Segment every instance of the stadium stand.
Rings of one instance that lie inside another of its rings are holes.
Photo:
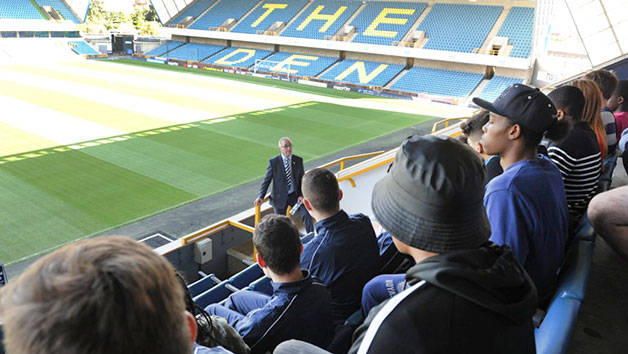
[[[462,4],[449,4],[437,3],[432,9],[418,27],[418,30],[424,31],[428,40],[423,48],[428,49],[463,52],[471,52],[476,48],[480,48],[503,9],[503,6],[472,5]]]
[[[207,29],[221,26],[227,19],[234,19],[238,21],[254,6],[258,3],[256,1],[246,0],[229,0],[227,1],[220,1],[208,11],[189,27],[191,29],[207,30]]]
[[[265,31],[273,24],[278,21],[286,23],[291,19],[307,4],[308,0],[283,0],[279,1],[271,0],[266,0],[261,4],[255,10],[233,28],[231,32],[249,33],[254,34],[258,31]]]
[[[404,65],[394,64],[388,64],[370,61],[348,60],[344,60],[333,67],[319,78],[332,81],[346,82],[359,85],[380,86],[384,86],[400,72],[404,69]]]
[[[168,53],[168,57],[171,58],[189,61],[202,61],[207,58],[217,53],[224,48],[223,46],[195,43],[187,43],[172,50]]]
[[[455,97],[466,97],[474,90],[483,78],[483,74],[447,70],[421,67],[413,67],[391,87],[392,89],[413,92]]]
[[[513,48],[509,55],[513,57],[526,58],[530,56],[532,41],[534,21],[534,8],[528,7],[513,7],[510,11],[499,31],[497,36],[508,37],[509,39],[509,43],[513,45]]]
[[[148,55],[161,56],[177,48],[185,44],[185,42],[179,41],[169,41],[164,44],[146,53]]]
[[[171,24],[177,24],[181,22],[185,17],[190,16],[194,17],[196,19],[206,10],[214,4],[218,0],[199,0],[182,12],[176,17],[171,21]]]
[[[39,11],[34,7],[30,1],[1,0],[0,1],[0,19],[4,18],[7,19],[44,19]]]
[[[67,6],[62,0],[35,0],[39,6],[50,6],[57,10],[61,15],[64,19],[72,21],[77,24],[81,22]]]
[[[413,2],[392,2],[386,1],[382,2],[374,1],[368,3],[351,23],[355,27],[358,34],[354,37],[353,42],[386,45],[390,45],[396,41],[400,41],[410,29],[427,6],[427,3]]]
[[[493,102],[503,91],[505,89],[512,84],[518,83],[522,83],[523,79],[501,76],[494,76],[488,83],[482,91],[479,96],[479,97],[488,101]]]
[[[267,58],[268,61],[278,62],[282,63],[273,67],[270,71],[281,72],[289,70],[284,66],[289,63],[290,65],[290,74],[305,77],[315,77],[338,60],[338,58],[325,56],[319,56],[307,54],[303,54],[283,52],[278,52]]]
[[[71,46],[73,51],[78,54],[85,55],[96,55],[101,54],[101,53],[97,51],[87,44],[86,42],[82,41],[70,41],[69,43]]]
[[[307,8],[288,28],[283,31],[282,36],[302,38],[323,39],[327,36],[332,36],[337,33],[343,24],[347,22],[350,16],[360,7],[361,3],[358,1],[321,0],[314,3]]]
[[[230,47],[205,60],[204,63],[233,67],[238,67],[247,68],[255,64],[255,60],[260,60],[265,58],[272,54],[273,51],[256,49],[236,47]]]

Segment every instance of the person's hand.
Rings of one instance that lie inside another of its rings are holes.
[[[256,198],[254,202],[254,206],[258,206],[259,205],[262,203],[262,198]]]

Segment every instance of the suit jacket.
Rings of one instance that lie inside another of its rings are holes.
[[[287,203],[288,193],[288,188],[283,160],[281,154],[269,159],[265,176],[264,176],[258,196],[260,198],[264,198],[271,182],[271,180],[273,185],[270,196],[270,202],[272,206],[279,208],[285,207]],[[292,174],[295,187],[295,191],[298,197],[302,196],[301,184],[304,173],[303,161],[301,157],[292,154],[291,163],[292,161]]]

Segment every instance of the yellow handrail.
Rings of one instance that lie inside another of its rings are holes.
[[[344,157],[333,161],[323,165],[318,168],[329,168],[335,165],[340,164],[340,170],[343,170],[345,167],[345,162],[348,161],[357,159],[366,158],[372,157],[380,155],[386,151],[381,150],[383,151],[378,151],[369,153],[354,155]]]
[[[443,129],[448,128],[451,122],[457,122],[466,120],[469,117],[459,117],[455,118],[449,118],[445,119],[435,122],[432,128],[432,134],[436,133],[439,130]],[[440,127],[438,126],[442,124],[446,125],[442,128],[438,128]]]
[[[254,228],[238,221],[227,219],[212,225],[208,227],[198,231],[190,235],[181,238],[183,246],[191,244],[205,238],[210,237],[222,231],[226,230],[230,226],[238,228],[242,230],[250,232],[251,234],[254,232]],[[254,246],[253,255],[253,260],[255,263],[256,259],[257,251]]]

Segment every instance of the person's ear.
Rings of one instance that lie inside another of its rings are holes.
[[[565,111],[562,109],[557,109],[557,117],[558,121],[559,121],[563,120],[566,116]]]
[[[267,266],[267,265],[263,259],[259,252],[256,254],[256,258],[257,262],[261,268],[266,268]]]
[[[623,96],[619,96],[618,95],[617,100],[618,105],[620,105],[624,102],[624,98]]]
[[[343,193],[342,189],[339,188],[339,201],[341,201],[343,197]]]
[[[191,342],[195,342],[197,337],[198,331],[197,323],[195,318],[190,312],[186,311],[185,310],[185,314],[187,323],[190,333],[190,338]]]
[[[484,152],[483,146],[480,142],[476,142],[478,143],[475,143],[475,149],[479,154],[483,154]]]
[[[514,140],[520,137],[521,135],[521,126],[518,124],[513,124],[508,131],[508,137],[510,140]]]
[[[303,204],[308,211],[312,211],[312,206],[308,199],[304,197],[303,200]]]

